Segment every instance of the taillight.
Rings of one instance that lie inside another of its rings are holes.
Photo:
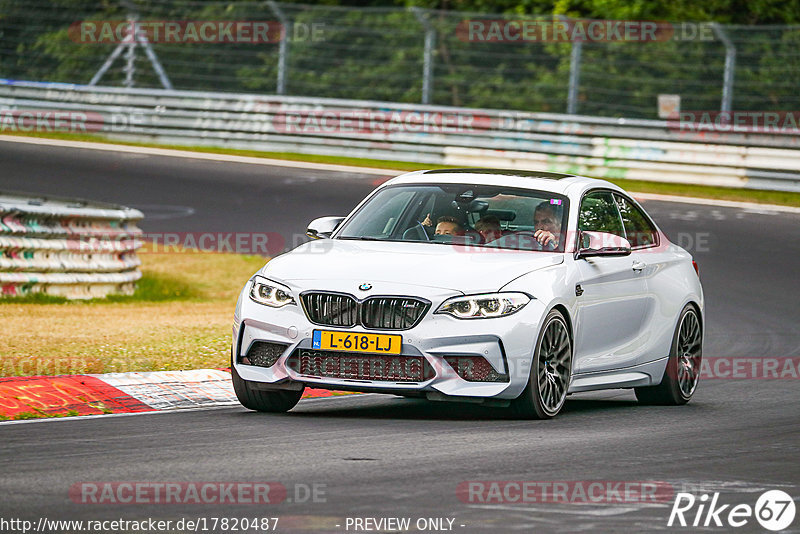
[[[692,263],[693,267],[696,272],[699,278],[699,268],[697,262],[693,260]]]

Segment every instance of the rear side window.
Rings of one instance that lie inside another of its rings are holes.
[[[618,209],[611,192],[605,191],[595,191],[585,196],[581,204],[579,215],[579,230],[610,233],[625,238],[625,233]]]
[[[653,246],[657,244],[657,233],[655,228],[643,212],[634,204],[623,196],[615,195],[616,202],[620,212],[626,233],[626,237],[631,244],[632,248]]]

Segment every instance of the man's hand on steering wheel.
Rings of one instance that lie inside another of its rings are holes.
[[[551,232],[541,229],[534,232],[534,236],[539,243],[543,247],[549,247],[554,250],[557,246],[557,239],[555,235]]]

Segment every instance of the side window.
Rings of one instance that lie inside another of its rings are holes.
[[[607,191],[596,191],[585,196],[581,204],[579,215],[579,230],[611,233],[621,237],[625,237],[625,233],[618,209],[612,194]]]
[[[627,238],[633,248],[640,247],[646,247],[657,243],[657,233],[655,228],[640,209],[634,204],[625,198],[615,194],[616,201],[619,208],[623,223],[627,234]]]

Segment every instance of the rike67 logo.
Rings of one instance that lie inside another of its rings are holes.
[[[671,527],[718,527],[737,528],[750,524],[753,518],[764,528],[771,531],[780,531],[790,527],[795,517],[796,508],[793,498],[785,492],[780,490],[769,490],[760,495],[756,502],[754,507],[748,504],[723,504],[719,502],[720,493],[716,492],[711,496],[703,494],[698,497],[690,493],[682,492],[677,493],[672,508],[667,525]]]

